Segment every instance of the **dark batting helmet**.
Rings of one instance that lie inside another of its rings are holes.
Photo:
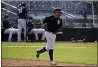
[[[61,11],[61,9],[56,9],[55,8],[54,13],[57,12],[63,13]]]

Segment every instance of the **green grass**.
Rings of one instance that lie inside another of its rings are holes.
[[[78,63],[85,64],[97,64],[97,44],[95,43],[78,43],[62,42],[56,42],[54,50],[54,58],[56,62],[62,62],[71,63],[75,63],[80,64]],[[45,46],[46,43],[44,42],[34,42],[30,43],[20,42],[22,43],[16,42],[2,42],[2,58],[8,58],[21,59],[34,60],[42,60],[49,61],[49,57],[47,52],[42,54],[41,55],[39,59],[37,59],[35,56],[36,54],[35,50],[39,48],[39,49],[42,47],[26,47],[29,46]],[[4,47],[6,46],[26,46],[24,47]],[[61,48],[58,47],[60,46]],[[82,47],[84,48],[81,48]]]

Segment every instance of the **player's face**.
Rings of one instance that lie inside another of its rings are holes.
[[[61,12],[56,11],[55,13],[54,13],[57,18],[61,16]]]

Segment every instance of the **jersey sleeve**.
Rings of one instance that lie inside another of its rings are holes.
[[[48,21],[48,17],[47,17],[43,20],[43,24],[47,23]]]

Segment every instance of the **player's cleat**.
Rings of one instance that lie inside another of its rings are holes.
[[[50,63],[51,65],[55,65],[57,64],[53,61],[51,61]]]
[[[36,50],[36,58],[39,58],[40,52],[39,54],[38,50]]]

